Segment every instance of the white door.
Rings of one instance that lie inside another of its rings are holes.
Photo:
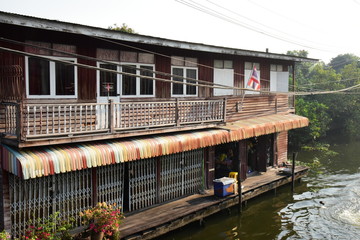
[[[215,84],[219,84],[231,87],[234,87],[234,70],[232,69],[221,69],[215,68],[214,71],[214,82]],[[218,88],[214,88],[214,96],[231,95],[235,94],[233,89],[226,89]]]
[[[97,103],[108,103],[110,99],[115,103],[120,102],[120,85],[119,74],[109,72],[101,71],[97,71]],[[99,130],[105,129],[109,129],[109,112],[108,112],[110,108],[108,104],[98,104],[96,111],[96,123],[97,121],[96,128]],[[117,65],[109,64],[104,64],[100,63],[102,64],[98,64],[98,67],[102,68],[116,71],[118,69]]]
[[[106,103],[110,100],[113,100],[115,102],[119,102],[120,100],[120,91],[119,74],[102,71],[97,71],[97,102],[100,103]],[[117,69],[117,65],[109,64],[98,64],[98,67],[102,68],[116,71]]]

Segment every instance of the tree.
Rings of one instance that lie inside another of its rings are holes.
[[[109,30],[111,30],[123,32],[135,34],[137,32],[133,31],[135,30],[129,27],[124,23],[123,22],[122,26],[118,26],[117,24],[113,24],[113,25],[108,27]]]
[[[341,72],[339,71],[345,67],[343,66],[350,64],[354,62],[358,62],[359,61],[359,57],[358,57],[353,54],[343,54],[336,56],[337,57],[331,59],[330,64],[329,62],[328,66],[333,68],[336,72]]]

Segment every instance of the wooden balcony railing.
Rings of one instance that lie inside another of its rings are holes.
[[[19,141],[25,141],[28,139],[33,139],[62,136],[87,135],[97,133],[117,133],[130,130],[189,125],[203,123],[224,122],[226,114],[225,112],[226,100],[221,99],[218,100],[180,101],[182,100],[169,101],[147,102],[125,102],[115,103],[111,101],[107,103],[83,103],[61,104],[45,104],[1,103],[0,107],[5,114],[0,120],[3,126],[3,135],[17,137]]]

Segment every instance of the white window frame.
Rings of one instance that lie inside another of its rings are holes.
[[[197,97],[198,95],[198,86],[195,86],[196,90],[196,93],[194,94],[186,94],[186,88],[187,84],[183,84],[183,94],[173,94],[173,86],[174,82],[172,82],[171,85],[171,96],[174,97]],[[196,79],[194,80],[198,80],[198,69],[197,67],[193,67],[177,66],[172,66],[171,69],[171,73],[173,76],[173,69],[176,68],[180,68],[184,70],[183,73],[183,81],[186,81],[186,71],[189,70],[196,70]],[[174,81],[174,77],[171,77],[172,81]],[[181,82],[178,83],[181,84]]]
[[[25,58],[25,63],[26,69],[25,67],[26,85],[26,94],[27,98],[32,99],[38,99],[44,98],[42,99],[51,98],[77,98],[78,96],[78,81],[77,66],[74,66],[74,95],[56,95],[56,79],[55,64],[56,62],[49,60],[49,64],[50,84],[50,95],[30,95],[29,92],[29,58],[27,55]],[[63,57],[58,57],[48,56],[55,60],[74,61],[72,62],[77,63],[77,59],[75,58]]]
[[[116,66],[116,71],[120,71],[121,70],[118,62],[97,62],[97,67],[100,69],[102,64],[111,64]],[[97,97],[106,97],[104,96],[100,96],[100,90],[101,86],[98,86],[99,83],[100,85],[100,70],[97,70],[96,72],[97,84]],[[116,90],[120,97],[121,90],[120,92],[120,87],[121,83],[120,74],[118,74],[114,73],[116,74],[118,85],[117,83],[117,88]]]
[[[123,95],[122,92],[122,88],[123,84],[122,81],[122,77],[123,75],[120,76],[120,87],[119,92],[120,90],[120,96],[123,98],[133,98],[135,97],[140,98],[155,97],[156,82],[155,80],[151,80],[153,81],[153,94],[151,95],[141,95],[140,92],[140,84],[141,80],[139,76],[140,76],[140,71],[142,70],[138,69],[142,66],[149,66],[153,67],[153,70],[151,71],[155,71],[155,64],[136,63],[130,62],[122,62],[120,63],[122,66],[118,66],[118,70],[119,68],[122,72],[123,70],[122,65],[135,65],[136,71],[136,75],[138,75],[136,78],[136,95]],[[154,73],[152,73],[152,77],[154,77]]]

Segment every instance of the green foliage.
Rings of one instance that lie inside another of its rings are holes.
[[[360,58],[352,54],[342,54],[330,60],[329,67],[332,67],[336,72],[340,72],[340,70],[344,68],[347,64],[350,64],[354,62],[358,62],[359,59]]]
[[[46,220],[39,219],[34,222],[30,223],[24,235],[19,239],[28,240],[58,240],[73,239],[69,233],[70,228],[71,230],[72,225],[70,222],[62,220],[59,216],[59,211],[54,214],[50,215],[48,219]]]
[[[7,240],[11,238],[10,234],[8,233],[4,230],[1,232],[0,233],[0,240]]]
[[[123,22],[122,26],[118,26],[117,24],[113,24],[113,25],[108,27],[109,30],[111,30],[123,32],[135,34],[137,32],[133,31],[135,30],[129,27],[124,23]]]
[[[296,147],[294,143],[301,145],[314,144],[328,135],[343,135],[352,138],[358,138],[360,135],[360,100],[360,91],[354,88],[350,93],[346,92],[342,93],[332,94],[312,95],[297,97],[296,104],[296,113],[300,115],[308,117],[310,121],[309,127],[307,128],[291,131],[289,141],[292,147]],[[302,63],[298,64],[295,69],[296,79],[296,91],[306,92],[329,91],[339,90],[360,84],[360,66],[358,57],[351,54],[345,54],[334,57],[328,66],[321,62],[316,64]],[[296,52],[292,55],[307,56],[306,52]]]

